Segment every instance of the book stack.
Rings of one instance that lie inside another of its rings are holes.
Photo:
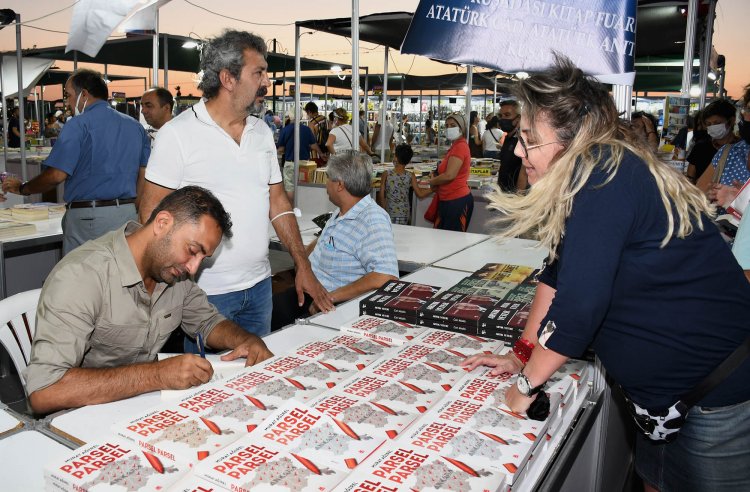
[[[312,183],[321,184],[326,184],[328,180],[327,174],[327,170],[324,166],[320,168],[313,169],[312,176]]]
[[[37,203],[35,204],[19,204],[14,206],[11,210],[12,217],[17,220],[24,221],[36,221],[49,219],[49,205],[44,203]]]
[[[440,290],[438,287],[415,283],[393,280],[388,282],[372,294],[360,302],[360,314],[380,317],[411,324],[417,324],[420,309]]]

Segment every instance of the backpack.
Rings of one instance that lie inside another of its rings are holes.
[[[312,120],[317,126],[316,136],[316,140],[321,149],[325,151],[325,146],[329,136],[329,131],[326,124],[326,118],[321,115],[316,115]]]

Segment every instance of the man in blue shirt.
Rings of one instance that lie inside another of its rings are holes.
[[[136,199],[144,179],[145,169],[150,153],[150,141],[143,127],[133,118],[115,111],[107,102],[107,87],[99,72],[82,69],[71,76],[66,83],[64,96],[67,104],[77,114],[65,126],[45,163],[48,168],[34,178],[23,183],[14,178],[7,178],[3,184],[3,191],[24,195],[48,191],[65,181],[64,198],[68,208],[62,220],[64,254],[87,241],[98,237],[121,226],[130,220],[137,220]]]
[[[284,187],[290,202],[293,202],[294,190],[294,113],[289,112],[286,116],[287,123],[279,134],[276,146],[279,153],[283,155],[284,161],[283,171]],[[305,125],[300,125],[300,144],[299,159],[301,163],[310,159],[310,150],[314,151],[322,156],[322,152],[311,129]]]
[[[332,155],[327,166],[328,181],[326,188],[330,201],[337,206],[317,240],[306,247],[313,271],[336,304],[352,299],[380,287],[388,281],[398,279],[398,265],[390,218],[385,210],[376,204],[370,195],[372,175],[372,159],[366,154],[350,150]],[[305,295],[305,303],[299,307],[294,287],[273,297],[272,329],[277,329],[291,323],[297,318],[314,314],[319,310],[310,297]]]

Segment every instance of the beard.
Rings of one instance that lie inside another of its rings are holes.
[[[248,114],[258,117],[265,113],[266,108],[265,101],[257,101],[257,98],[263,97],[267,95],[268,91],[266,87],[261,86],[256,93],[255,97],[248,107],[246,107]]]
[[[156,281],[172,285],[177,281],[183,279],[187,274],[181,266],[171,263],[170,257],[172,233],[170,232],[165,237],[150,244],[146,249],[146,256],[150,261],[149,275]]]

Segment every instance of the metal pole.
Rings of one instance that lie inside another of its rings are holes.
[[[26,181],[28,176],[26,161],[25,138],[25,114],[23,76],[22,63],[21,40],[21,16],[17,12],[16,17],[16,46],[18,89],[19,111],[19,122],[20,142],[22,181]]]
[[[44,106],[44,85],[40,85],[41,105],[41,117],[38,117],[40,124],[40,138],[44,138],[45,129],[46,125],[46,117],[45,119],[46,112]],[[39,116],[39,109],[36,110]]]
[[[168,90],[169,86],[168,81],[168,74],[169,70],[168,65],[168,36],[164,34],[164,39],[163,41],[164,45],[163,49],[164,67],[164,88]]]
[[[713,35],[713,27],[715,15],[716,2],[715,0],[711,0],[709,4],[709,12],[706,18],[706,30],[703,45],[703,49],[701,53],[700,68],[700,74],[699,83],[701,90],[699,102],[699,110],[704,108],[706,100],[707,79],[709,68]]]
[[[419,132],[419,129],[424,127],[423,122],[423,116],[422,105],[423,97],[422,92],[423,92],[420,88],[419,95],[419,119],[417,127],[417,131]],[[422,140],[421,138],[420,141]]]
[[[326,117],[326,125],[327,123],[327,108],[326,110],[328,95],[328,78],[326,75],[325,80],[324,97],[324,101],[322,105],[323,112]]]
[[[497,115],[496,105],[497,103],[497,74],[495,74],[494,79],[493,100],[492,109],[493,107],[493,115]]]
[[[682,97],[689,97],[693,64],[694,50],[694,44],[696,24],[698,4],[698,0],[689,0],[684,54],[684,60],[681,93]]]
[[[152,82],[152,86],[155,87],[159,85],[159,50],[158,52],[159,44],[159,11],[157,8],[155,11],[155,33],[153,36],[153,65]]]
[[[299,175],[300,132],[300,107],[301,103],[300,99],[301,73],[301,54],[300,39],[301,37],[299,24],[295,23],[295,77],[294,112],[295,116],[294,129],[294,172],[293,185],[294,193],[293,204],[296,208],[298,201],[298,195],[297,191]]]
[[[387,103],[388,73],[388,61],[389,47],[385,45],[384,56],[383,85],[382,100],[380,115],[380,131],[379,135],[380,139],[380,147],[381,151],[380,154],[381,163],[385,163],[385,124]]]
[[[465,115],[467,123],[466,134],[467,141],[470,137],[469,129],[472,123],[473,122],[469,121],[471,110],[472,91],[473,75],[473,65],[467,65],[466,85],[467,89],[465,96]]]
[[[440,107],[441,89],[439,85],[438,89],[437,104],[437,114],[435,117],[437,123],[436,140],[436,151],[439,160],[440,142],[440,138],[439,140],[441,126],[440,123],[441,114],[440,111]]]
[[[404,74],[401,74],[401,90],[400,95],[401,121],[398,123],[402,123],[403,119],[404,114],[405,116],[404,99],[404,78],[405,78]],[[403,134],[403,127],[402,129],[402,136]]]
[[[273,76],[274,81],[272,87],[272,110],[275,115],[276,113],[276,86],[275,82],[276,76],[276,72],[273,72],[272,76]],[[273,38],[272,43],[272,53],[276,53],[277,46],[277,42],[276,38]]]
[[[368,91],[369,71],[369,67],[365,67],[364,93],[363,103],[364,107],[364,126],[365,130],[364,133],[364,137],[365,141],[369,144],[369,137],[368,112]]]
[[[359,151],[359,57],[359,0],[352,0],[352,18],[351,22],[352,40],[352,76],[351,80],[352,90],[352,144],[355,151]]]
[[[6,171],[8,140],[8,130],[7,107],[5,95],[4,74],[4,56],[0,55],[0,90],[2,102],[2,111],[3,133],[3,157],[4,155],[2,170]]]

